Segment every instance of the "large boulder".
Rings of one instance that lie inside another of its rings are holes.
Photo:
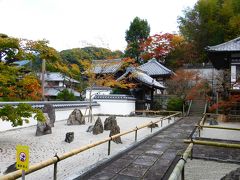
[[[85,124],[85,119],[80,109],[74,109],[74,111],[70,114],[68,119],[67,121],[67,125],[78,125]]]
[[[52,132],[50,122],[50,118],[49,118],[47,113],[44,113],[45,121],[46,122],[42,122],[38,121],[37,124],[36,136],[40,136],[48,134],[51,134]]]
[[[50,121],[49,125],[52,127],[54,127],[54,125],[56,117],[55,113],[55,109],[52,104],[45,104],[42,111],[44,112],[42,113],[47,113],[50,119]]]
[[[109,117],[105,119],[104,124],[104,130],[111,130],[112,128],[113,127],[117,125],[116,116],[109,116]]]
[[[96,135],[102,133],[103,133],[103,125],[101,120],[99,116],[95,123],[95,125],[94,125],[92,130],[94,135]]]
[[[110,132],[110,133],[109,137],[120,133],[120,128],[117,124],[116,126],[113,126]],[[118,144],[121,143],[122,143],[121,138],[122,137],[118,137],[112,140],[112,141]]]

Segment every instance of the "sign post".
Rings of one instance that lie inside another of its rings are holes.
[[[16,148],[16,167],[17,169],[21,169],[22,171],[22,180],[25,180],[25,171],[27,171],[29,167],[29,147],[27,146],[17,145]]]

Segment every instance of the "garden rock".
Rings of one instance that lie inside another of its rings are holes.
[[[112,128],[113,127],[117,125],[116,116],[109,116],[109,117],[105,119],[104,124],[104,130],[111,130]]]
[[[85,118],[83,116],[82,112],[78,109],[74,109],[74,111],[70,114],[68,119],[67,121],[67,125],[78,125],[85,124]]]
[[[47,113],[50,119],[50,123],[48,124],[52,127],[54,127],[54,125],[56,117],[55,113],[55,109],[52,104],[45,104],[43,108],[43,113]]]
[[[93,131],[93,134],[96,135],[102,133],[103,133],[103,125],[99,116],[98,119],[96,121],[92,131]]]
[[[240,168],[236,168],[238,169],[234,170],[227,174],[225,176],[220,179],[222,180],[239,180],[240,178]]]
[[[209,125],[218,125],[218,124],[217,120],[213,119],[210,119],[209,121]]]
[[[95,126],[91,125],[90,125],[87,130],[86,132],[92,132],[93,131],[93,127]]]
[[[130,117],[135,116],[135,112],[134,111],[129,114]]]
[[[3,174],[7,174],[13,172],[17,170],[16,166],[16,162],[12,164],[13,165],[8,166],[6,170],[5,170]]]
[[[44,113],[45,121],[46,122],[42,122],[38,121],[37,124],[36,136],[40,136],[48,134],[51,134],[52,132],[50,122],[50,120],[47,113]]]
[[[68,132],[66,133],[65,142],[71,143],[74,139],[74,132]]]
[[[112,129],[111,129],[109,137],[120,133],[120,128],[117,124],[116,126],[112,127]],[[121,143],[122,143],[121,138],[122,137],[118,137],[112,140],[112,141],[118,144]]]
[[[157,123],[154,123],[150,125],[149,124],[148,128],[154,128],[159,127]]]

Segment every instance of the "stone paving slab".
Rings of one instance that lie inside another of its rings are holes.
[[[147,179],[151,180],[158,179],[162,179],[175,159],[177,154],[182,153],[186,149],[187,145],[183,143],[183,139],[187,138],[191,132],[195,125],[200,119],[195,117],[186,117],[172,125],[167,128],[130,151],[118,159],[111,162],[103,167],[104,168],[99,167],[98,169],[91,173],[91,177],[85,178],[81,176],[75,179],[88,179],[92,180],[111,179],[131,180],[140,179]]]

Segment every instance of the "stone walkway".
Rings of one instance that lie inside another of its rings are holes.
[[[187,139],[193,130],[195,125],[200,119],[200,117],[185,117],[146,141],[126,153],[119,158],[114,159],[110,162],[104,164],[80,176],[75,179],[102,180],[112,179],[117,180],[135,180],[142,179],[151,180],[168,179],[168,178],[179,159],[181,154],[186,150],[187,144],[183,144],[183,139]],[[240,164],[240,153],[239,149],[225,148],[221,147],[217,147],[198,145],[194,145],[193,154],[193,158],[196,158],[210,160],[225,162],[231,162],[236,164]],[[212,139],[208,139],[200,138],[202,140],[207,140],[230,143],[240,143],[239,141],[232,141]]]
[[[186,117],[167,128],[132,150],[115,160],[104,165],[77,178],[75,179],[88,179],[92,180],[103,179],[125,180],[132,179],[130,180],[145,179],[153,180],[156,179],[165,179],[169,174],[170,169],[178,162],[179,156],[175,156],[181,154],[186,149],[187,145],[183,143],[183,139],[187,138],[193,130],[194,126],[200,119],[200,117]]]

